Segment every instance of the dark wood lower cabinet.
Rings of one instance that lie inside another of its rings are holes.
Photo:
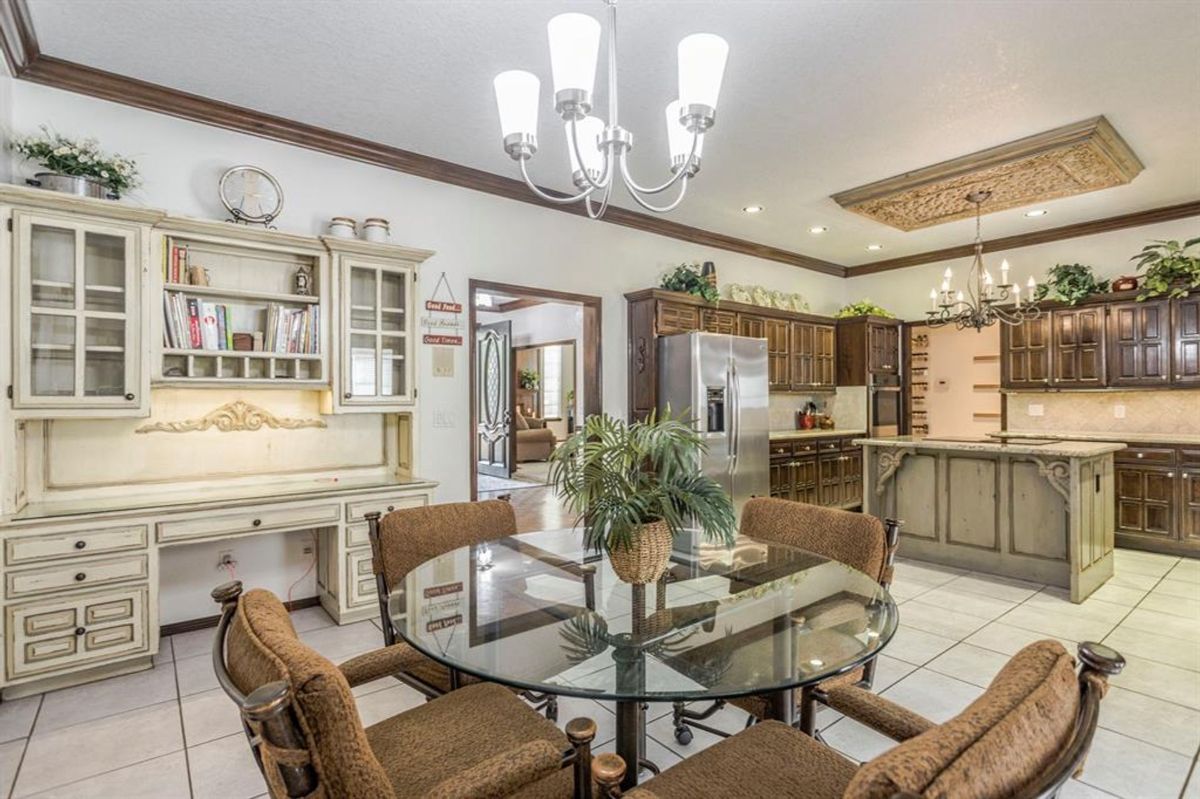
[[[1133,445],[1115,455],[1115,524],[1117,545],[1172,554],[1200,556],[1200,449],[1185,447]]]
[[[770,493],[772,497],[830,507],[847,508],[862,505],[862,449],[851,444],[849,439],[828,439],[806,439],[795,442],[773,442],[771,446]]]

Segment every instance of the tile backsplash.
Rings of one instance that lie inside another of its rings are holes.
[[[1164,433],[1200,434],[1200,390],[1067,392],[1057,393],[1011,393],[1008,397],[1007,429],[1024,431]]]
[[[839,387],[835,393],[825,393],[812,395],[771,393],[769,399],[769,411],[770,429],[774,431],[791,430],[796,428],[796,413],[804,408],[810,400],[817,405],[818,412],[831,414],[834,418],[836,428],[865,430],[866,422],[867,395],[865,387]]]

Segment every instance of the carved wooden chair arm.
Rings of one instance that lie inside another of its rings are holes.
[[[821,697],[828,706],[850,718],[863,724],[899,742],[912,738],[936,726],[933,722],[891,701],[856,686],[838,686],[825,691]]]
[[[423,662],[424,656],[405,643],[398,643],[351,658],[338,666],[352,688],[374,680],[411,670]]]
[[[507,796],[559,770],[562,766],[562,751],[548,740],[537,740],[528,742],[476,764],[439,783],[426,795],[426,799],[472,799],[483,796]]]

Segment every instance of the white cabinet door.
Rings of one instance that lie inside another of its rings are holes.
[[[142,309],[145,232],[139,226],[87,221],[18,211],[14,213],[15,374],[14,408],[30,411],[26,416],[144,416],[148,414]]]
[[[414,405],[415,351],[413,341],[416,331],[413,292],[414,265],[344,256],[339,258],[340,323],[338,384],[335,391],[336,406],[343,411],[385,411]]]

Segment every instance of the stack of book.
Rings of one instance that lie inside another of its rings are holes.
[[[171,349],[234,351],[232,316],[228,305],[203,301],[180,292],[168,291],[164,293],[164,344]],[[319,353],[319,306],[308,306],[302,309],[295,309],[272,303],[265,308],[265,333],[262,344],[258,345],[259,333],[255,333],[256,349],[279,353],[314,354]]]
[[[179,284],[187,282],[188,259],[188,247],[172,244],[165,253],[163,268],[164,281],[168,283]]]

